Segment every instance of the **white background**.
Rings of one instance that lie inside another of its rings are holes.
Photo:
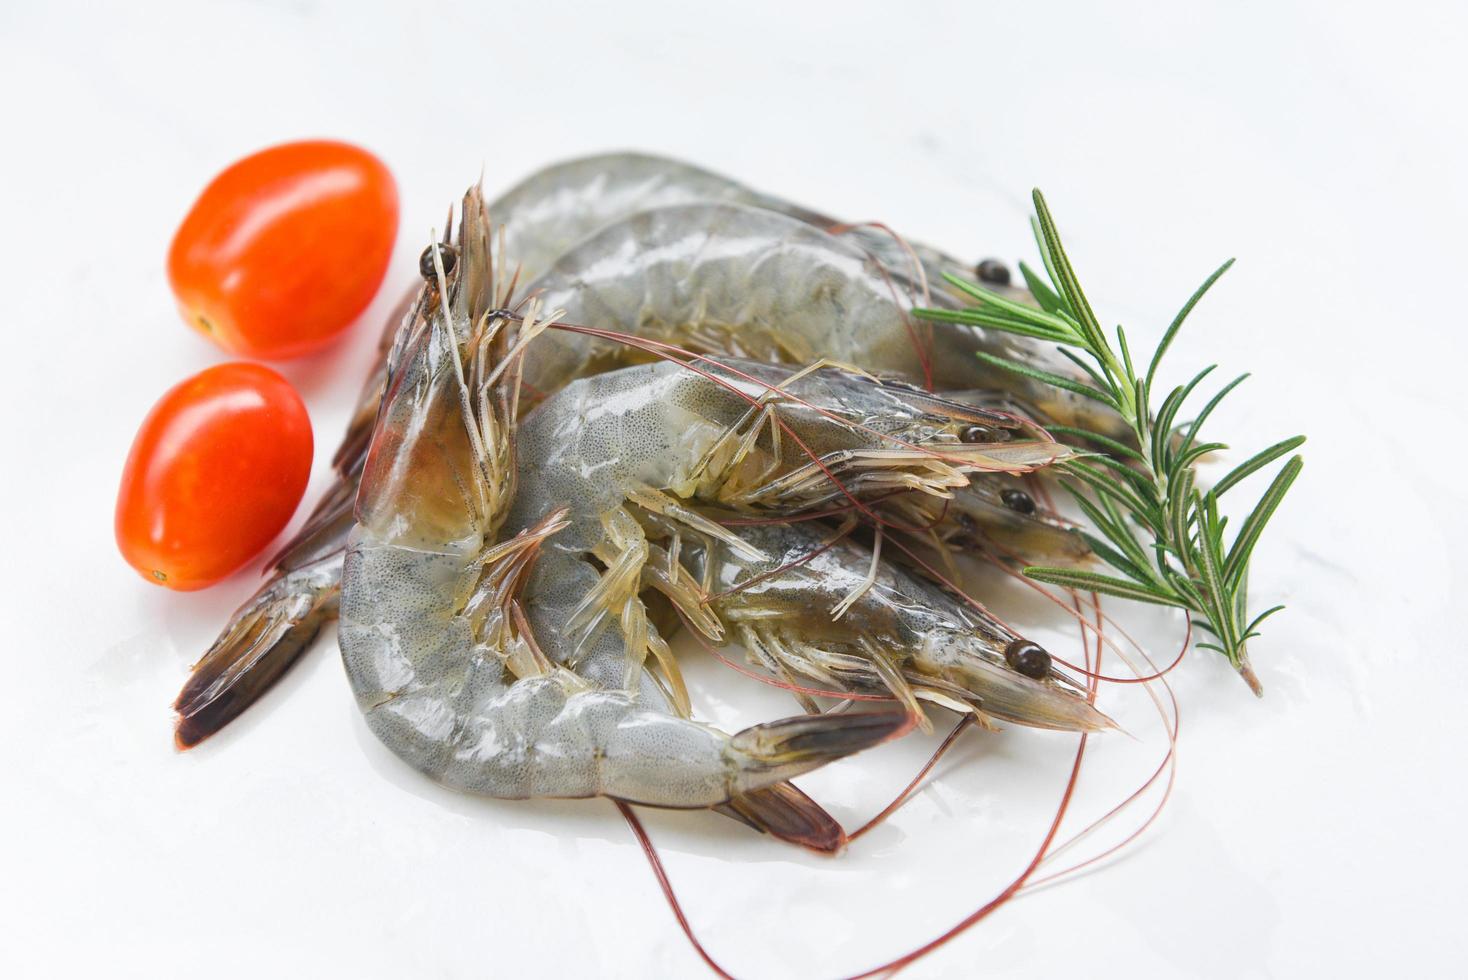
[[[355,713],[329,638],[257,709],[199,751],[174,753],[168,706],[190,663],[253,584],[256,567],[202,594],[152,589],[118,559],[110,526],[116,483],[134,428],[163,389],[223,357],[177,320],[162,269],[171,232],[208,177],[243,153],[289,138],[334,135],[374,148],[400,178],[404,223],[390,284],[347,344],[285,367],[314,414],[317,493],[380,322],[429,232],[481,167],[491,195],[545,162],[600,149],[641,148],[677,154],[848,219],[876,219],[963,255],[1029,256],[1027,190],[1045,188],[1100,315],[1151,341],[1202,277],[1230,254],[1240,262],[1197,312],[1172,364],[1255,371],[1213,427],[1243,451],[1303,430],[1308,466],[1256,556],[1255,604],[1289,603],[1253,651],[1268,696],[1256,702],[1211,653],[1194,654],[1174,676],[1184,716],[1178,788],[1162,821],[1127,857],[1077,881],[1024,897],[910,972],[912,976],[1173,976],[1442,975],[1463,968],[1463,637],[1463,341],[1465,24],[1461,5],[1353,3],[977,4],[609,4],[583,10],[310,2],[78,5],[5,1],[0,17],[0,270],[4,271],[0,575],[5,705],[0,722],[0,972],[8,976],[281,976],[466,977],[563,973],[700,975],[628,831],[608,803],[499,803],[460,798],[421,779],[378,747]],[[694,923],[715,956],[739,976],[831,976],[871,966],[924,941],[987,899],[1023,866],[1057,800],[1073,740],[1017,731],[966,739],[912,804],[837,860],[811,858],[708,815],[648,815]],[[1137,735],[1094,742],[1076,809],[1095,815],[1137,782],[1163,746],[1145,700],[1112,690],[1104,703]],[[803,781],[849,826],[871,814],[932,745],[912,739]],[[794,708],[722,670],[694,666],[703,714],[725,725]],[[1111,605],[1167,658],[1179,624]]]

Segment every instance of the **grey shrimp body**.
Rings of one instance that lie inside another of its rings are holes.
[[[915,711],[917,699],[1031,727],[1070,731],[1099,731],[1115,726],[1085,699],[1082,687],[1051,664],[1049,654],[988,613],[890,562],[873,566],[869,550],[816,524],[744,526],[740,535],[766,557],[756,562],[717,543],[680,548],[683,563],[709,592],[711,609],[742,643],[755,663],[816,689],[896,694]]]
[[[527,265],[547,268],[555,258],[552,248],[566,249],[612,223],[643,211],[684,204],[725,204],[771,211],[841,239],[892,275],[915,285],[920,276],[927,289],[907,286],[906,304],[954,308],[966,305],[966,298],[944,280],[945,273],[971,279],[976,268],[927,245],[900,240],[885,229],[845,222],[685,162],[649,154],[616,152],[573,159],[540,169],[500,197],[501,206],[509,216],[534,216],[533,227],[555,230],[519,247],[530,258]],[[1021,411],[1039,412],[1042,420],[1079,427],[1124,440],[1129,436],[1120,420],[1084,398],[989,367],[972,358],[938,365],[960,373],[954,384],[940,383],[942,389],[996,389],[1014,394]],[[1083,381],[1073,366],[1046,344],[1009,334],[964,326],[976,337],[978,349]],[[985,285],[1013,300],[1034,303],[1028,290],[1010,285],[1007,268],[999,278],[986,277]]]
[[[968,276],[973,268],[928,246],[898,241],[892,234],[873,227],[858,227],[755,189],[722,175],[673,158],[632,152],[614,152],[571,159],[542,168],[502,195],[498,202],[501,212],[490,211],[499,222],[511,216],[525,219],[526,226],[547,230],[522,243],[511,239],[511,254],[523,256],[528,266],[544,268],[579,239],[622,217],[653,208],[692,203],[723,203],[750,206],[780,213],[822,230],[849,236],[862,250],[896,273],[914,276],[914,256],[934,291],[946,291],[943,272]],[[1026,295],[1022,290],[1009,290],[1002,282],[990,284],[1014,297]]]
[[[915,285],[855,244],[784,214],[747,205],[695,203],[650,209],[605,226],[568,251],[526,289],[552,307],[566,310],[567,321],[628,333],[681,346],[761,360],[802,364],[825,358],[879,374],[911,380],[945,392],[976,390],[1007,396],[1041,419],[1073,425],[1091,419],[1092,409],[1080,396],[986,365],[975,355],[981,352],[1057,370],[1057,359],[1025,338],[956,324],[913,321],[909,311],[923,300]],[[560,335],[557,352],[534,357],[527,367],[526,383],[539,390],[553,390],[566,379],[587,373],[608,351],[609,341]],[[934,305],[957,305],[937,295]]]
[[[548,306],[565,310],[564,320],[719,357],[726,355],[800,366],[826,359],[878,375],[931,386],[940,391],[971,388],[977,383],[1014,385],[1014,375],[982,375],[976,353],[984,349],[1022,357],[1023,350],[956,324],[915,324],[908,315],[911,285],[851,243],[782,214],[735,204],[687,204],[644,211],[604,228],[564,255],[528,288]],[[957,493],[940,533],[955,538],[975,537],[1003,555],[1065,564],[1082,560],[1088,551],[1081,539],[1039,508],[1016,479],[993,473]],[[626,342],[569,331],[555,331],[540,337],[527,354],[526,383],[531,391],[554,392],[572,378],[588,376],[637,353]],[[1048,404],[1068,404],[1079,397],[1037,386],[1027,394]]]
[[[788,514],[835,501],[841,493],[875,498],[896,485],[936,494],[961,483],[975,467],[1043,465],[1044,446],[1019,442],[968,446],[955,435],[969,420],[940,414],[960,409],[919,392],[828,369],[785,382],[786,369],[732,359],[704,376],[684,366],[663,362],[599,374],[570,384],[527,416],[518,433],[518,491],[505,523],[507,534],[532,529],[550,512],[563,513],[566,527],[548,540],[521,596],[530,623],[546,656],[606,685],[635,686],[651,652],[676,703],[681,683],[639,595],[650,588],[668,599],[690,625],[715,642],[737,635],[782,672],[833,678],[829,662],[841,662],[839,683],[858,689],[894,690],[915,710],[912,693],[1043,729],[1097,730],[1110,724],[1063,683],[1027,677],[1006,664],[1005,650],[1022,639],[992,619],[962,611],[952,598],[904,573],[886,570],[861,589],[873,556],[847,544],[819,564],[776,574],[786,553],[825,530],[808,522],[786,528],[725,528],[703,515],[702,507]],[[798,432],[802,445],[775,444],[774,428],[752,416],[750,405],[778,387],[774,415]],[[735,572],[769,578],[758,592],[718,597]],[[825,597],[854,596],[840,620]],[[802,476],[806,451],[819,455],[821,464]],[[743,460],[730,460],[724,448],[748,447]],[[827,661],[808,668],[815,649],[825,649]],[[886,429],[873,433],[859,424],[879,420]],[[937,472],[954,465],[953,479]]]

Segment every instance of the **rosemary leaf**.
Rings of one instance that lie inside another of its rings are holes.
[[[1154,426],[1159,438],[1166,439],[1172,432],[1176,415],[1185,400],[1208,375],[1215,369],[1217,365],[1210,365],[1192,378],[1186,385],[1173,389],[1157,411]],[[1161,454],[1154,451],[1154,455],[1161,456]]]
[[[1161,591],[1123,579],[1091,572],[1060,568],[1031,566],[1024,569],[1025,575],[1035,580],[1062,587],[1096,592],[1143,602],[1185,608],[1187,607],[1175,597]]]
[[[1115,400],[1105,392],[1069,378],[1039,369],[1011,360],[982,352],[976,352],[976,356],[984,362],[1020,375],[1065,389],[1094,400],[1113,408],[1117,407]]]
[[[1262,532],[1263,528],[1275,511],[1303,467],[1303,458],[1297,455],[1290,459],[1269,486],[1254,509],[1247,517],[1228,556],[1224,574],[1231,579],[1241,574]]]
[[[1114,457],[1131,460],[1137,462],[1145,462],[1144,457],[1137,451],[1109,437],[1070,426],[1058,425],[1047,425],[1046,430],[1055,435],[1070,436],[1089,441],[1105,449]]]
[[[1094,553],[1114,568],[1124,573],[1130,578],[1139,582],[1150,582],[1153,578],[1146,567],[1144,554],[1140,564],[1134,561],[1121,552],[1112,547],[1110,543],[1091,533],[1083,531],[1079,533]]]
[[[1176,316],[1166,331],[1153,356],[1147,372],[1146,379],[1149,387],[1153,381],[1161,361],[1187,317],[1195,306],[1220,277],[1231,268],[1236,259],[1230,258],[1205,280],[1203,284],[1195,291]]]
[[[1213,442],[1190,446],[1186,451],[1176,455],[1176,460],[1172,463],[1172,467],[1180,470],[1189,468],[1199,459],[1203,456],[1213,452],[1225,450],[1229,447],[1223,443]]]
[[[1232,470],[1214,485],[1214,493],[1221,496],[1229,489],[1253,473],[1295,449],[1306,441],[1306,436],[1300,435],[1282,441],[1260,452]]]
[[[1250,622],[1246,628],[1245,638],[1258,635],[1257,628],[1265,619],[1275,613],[1283,610],[1286,607],[1282,605],[1276,605],[1262,612]]]
[[[1184,453],[1189,445],[1195,438],[1203,423],[1214,410],[1229,393],[1250,376],[1246,373],[1239,376],[1227,384],[1208,402],[1200,413],[1187,427],[1187,432],[1179,448],[1178,453]]]
[[[1067,341],[1071,334],[1058,332],[1053,328],[1036,326],[1028,322],[1017,320],[1002,313],[990,313],[977,309],[957,310],[918,308],[913,313],[927,320],[986,327],[1058,343]]]
[[[1018,268],[1025,279],[1029,289],[1043,310],[1054,314],[1063,308],[1061,299],[1050,287],[1047,283],[1036,274],[1027,263],[1021,261]]]
[[[1036,310],[1032,307],[1009,300],[996,292],[980,285],[966,282],[950,273],[944,273],[944,279],[969,296],[1010,315],[1013,319],[1032,324],[1038,328],[1048,328],[1058,333],[1074,337],[1074,333],[1068,321],[1059,315]]]
[[[1059,352],[1091,377],[1099,387],[1105,388],[1109,382],[1091,365],[1068,348],[1062,346],[1058,348]]]

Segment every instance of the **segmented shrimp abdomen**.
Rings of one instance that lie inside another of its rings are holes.
[[[570,525],[548,542],[549,549],[576,552],[592,551],[604,536],[601,518],[621,504],[629,487],[639,484],[666,487],[681,468],[692,464],[723,434],[722,418],[711,420],[706,412],[695,411],[695,396],[712,385],[682,365],[660,362],[595,375],[569,383],[552,399],[536,408],[522,423],[516,436],[519,471],[517,494],[504,528],[511,532],[530,525],[552,507],[568,507],[571,513]],[[738,407],[730,396],[730,415]]]
[[[601,229],[564,255],[533,286],[548,307],[566,310],[565,320],[704,351],[798,365],[826,358],[884,373],[920,378],[932,338],[909,322],[907,311],[917,300],[906,280],[890,274],[857,247],[780,213],[736,205],[703,203],[666,207],[639,213]],[[615,342],[559,333],[530,355],[525,380],[539,390],[550,390],[595,366],[596,358],[624,354]],[[972,330],[942,326],[940,344],[969,355],[962,380],[971,384],[977,339]]]
[[[729,755],[729,737],[701,724],[640,707],[632,693],[581,688],[560,674],[513,679],[495,650],[474,641],[469,620],[445,604],[464,569],[461,558],[380,545],[357,538],[349,548],[345,567],[340,642],[347,675],[370,730],[398,757],[443,784],[463,791],[500,798],[613,796],[662,806],[695,807],[722,804],[745,780],[755,787],[778,781],[779,772],[740,777]]]
[[[551,265],[559,255],[592,232],[615,220],[651,208],[698,201],[728,201],[756,203],[760,196],[732,180],[685,163],[637,153],[612,153],[574,159],[542,168],[504,193],[490,207],[491,219],[506,226],[506,254],[521,267],[521,282],[534,278]]]
[[[503,669],[497,658],[477,664],[468,622],[457,615],[444,598],[455,594],[465,561],[460,556],[417,551],[378,543],[368,530],[358,527],[349,543],[344,566],[339,643],[347,678],[368,725],[390,750],[421,771],[440,779],[447,770],[462,715],[460,709],[476,670],[486,670],[491,688],[501,682]]]

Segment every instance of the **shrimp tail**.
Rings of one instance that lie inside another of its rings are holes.
[[[336,617],[340,584],[341,556],[339,549],[336,554],[284,575],[275,575],[237,611],[223,632],[193,668],[176,701],[175,743],[179,749],[189,749],[220,730],[254,703],[279,680],[311,644],[323,625]]]
[[[791,783],[780,783],[733,797],[728,802],[713,808],[718,812],[738,820],[758,831],[821,853],[835,854],[844,849],[848,839],[844,829],[826,810]]]
[[[194,666],[173,707],[178,714],[174,741],[180,749],[190,748],[219,731],[263,696],[310,646],[324,624],[336,618],[345,545],[354,522],[353,508],[356,492],[356,474],[362,462],[359,456],[331,487],[300,530],[272,560],[270,578],[236,612],[210,648]]]
[[[751,726],[732,736],[731,747],[748,758],[750,772],[763,775],[776,774],[782,779],[797,776],[833,761],[904,735],[916,725],[917,719],[907,711],[882,710],[862,713],[803,715]]]

